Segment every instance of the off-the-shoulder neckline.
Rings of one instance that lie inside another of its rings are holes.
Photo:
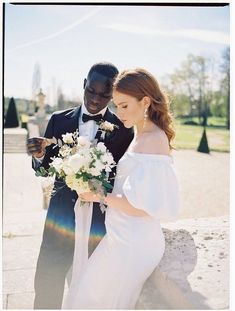
[[[171,155],[161,154],[154,154],[144,153],[140,153],[128,151],[126,153],[131,155],[142,156],[147,156],[157,158],[162,158],[166,159],[173,160],[173,157]]]

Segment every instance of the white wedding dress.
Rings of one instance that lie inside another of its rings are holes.
[[[76,222],[75,249],[71,284],[62,309],[134,309],[144,283],[160,261],[164,253],[165,243],[159,220],[170,220],[176,217],[179,205],[178,192],[178,185],[172,164],[172,157],[165,155],[161,155],[134,153],[127,152],[119,162],[113,192],[117,194],[124,194],[132,205],[147,212],[149,217],[130,216],[111,207],[107,208],[105,224],[107,232],[88,260],[88,242],[92,210],[91,204],[81,207],[78,200],[75,208]]]

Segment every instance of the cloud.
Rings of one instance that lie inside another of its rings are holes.
[[[207,42],[216,43],[226,45],[230,43],[230,38],[228,33],[217,31],[211,31],[200,29],[189,29],[167,30],[160,30],[148,27],[143,27],[138,25],[130,24],[121,24],[115,23],[117,24],[106,24],[101,27],[117,31],[141,35],[149,35],[166,37],[185,38],[202,41]]]
[[[96,8],[83,16],[83,17],[71,24],[56,32],[46,36],[34,40],[17,46],[13,48],[8,50],[7,52],[11,52],[17,50],[34,45],[51,39],[55,38],[68,31],[74,28],[78,25],[81,24],[89,19],[96,14],[102,9],[100,8]]]

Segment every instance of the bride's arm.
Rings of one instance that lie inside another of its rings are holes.
[[[110,207],[116,209],[125,213],[128,215],[133,216],[137,216],[141,217],[145,216],[149,216],[146,212],[140,209],[135,208],[133,205],[131,205],[125,196],[120,194],[121,195],[117,195],[110,193],[105,197],[104,202]]]
[[[133,205],[131,205],[124,195],[119,194],[119,195],[108,193],[106,197],[103,199],[104,203],[108,205],[111,208],[117,209],[118,210],[127,214],[127,215],[140,217],[149,216],[146,212],[140,209],[135,208]],[[100,202],[100,200],[101,200],[99,196],[91,192],[87,192],[87,193],[80,194],[80,198],[82,201],[95,202]]]

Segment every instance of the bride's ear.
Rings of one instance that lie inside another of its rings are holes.
[[[147,109],[150,107],[151,101],[149,97],[148,96],[144,96],[142,100],[143,100],[144,108]]]

